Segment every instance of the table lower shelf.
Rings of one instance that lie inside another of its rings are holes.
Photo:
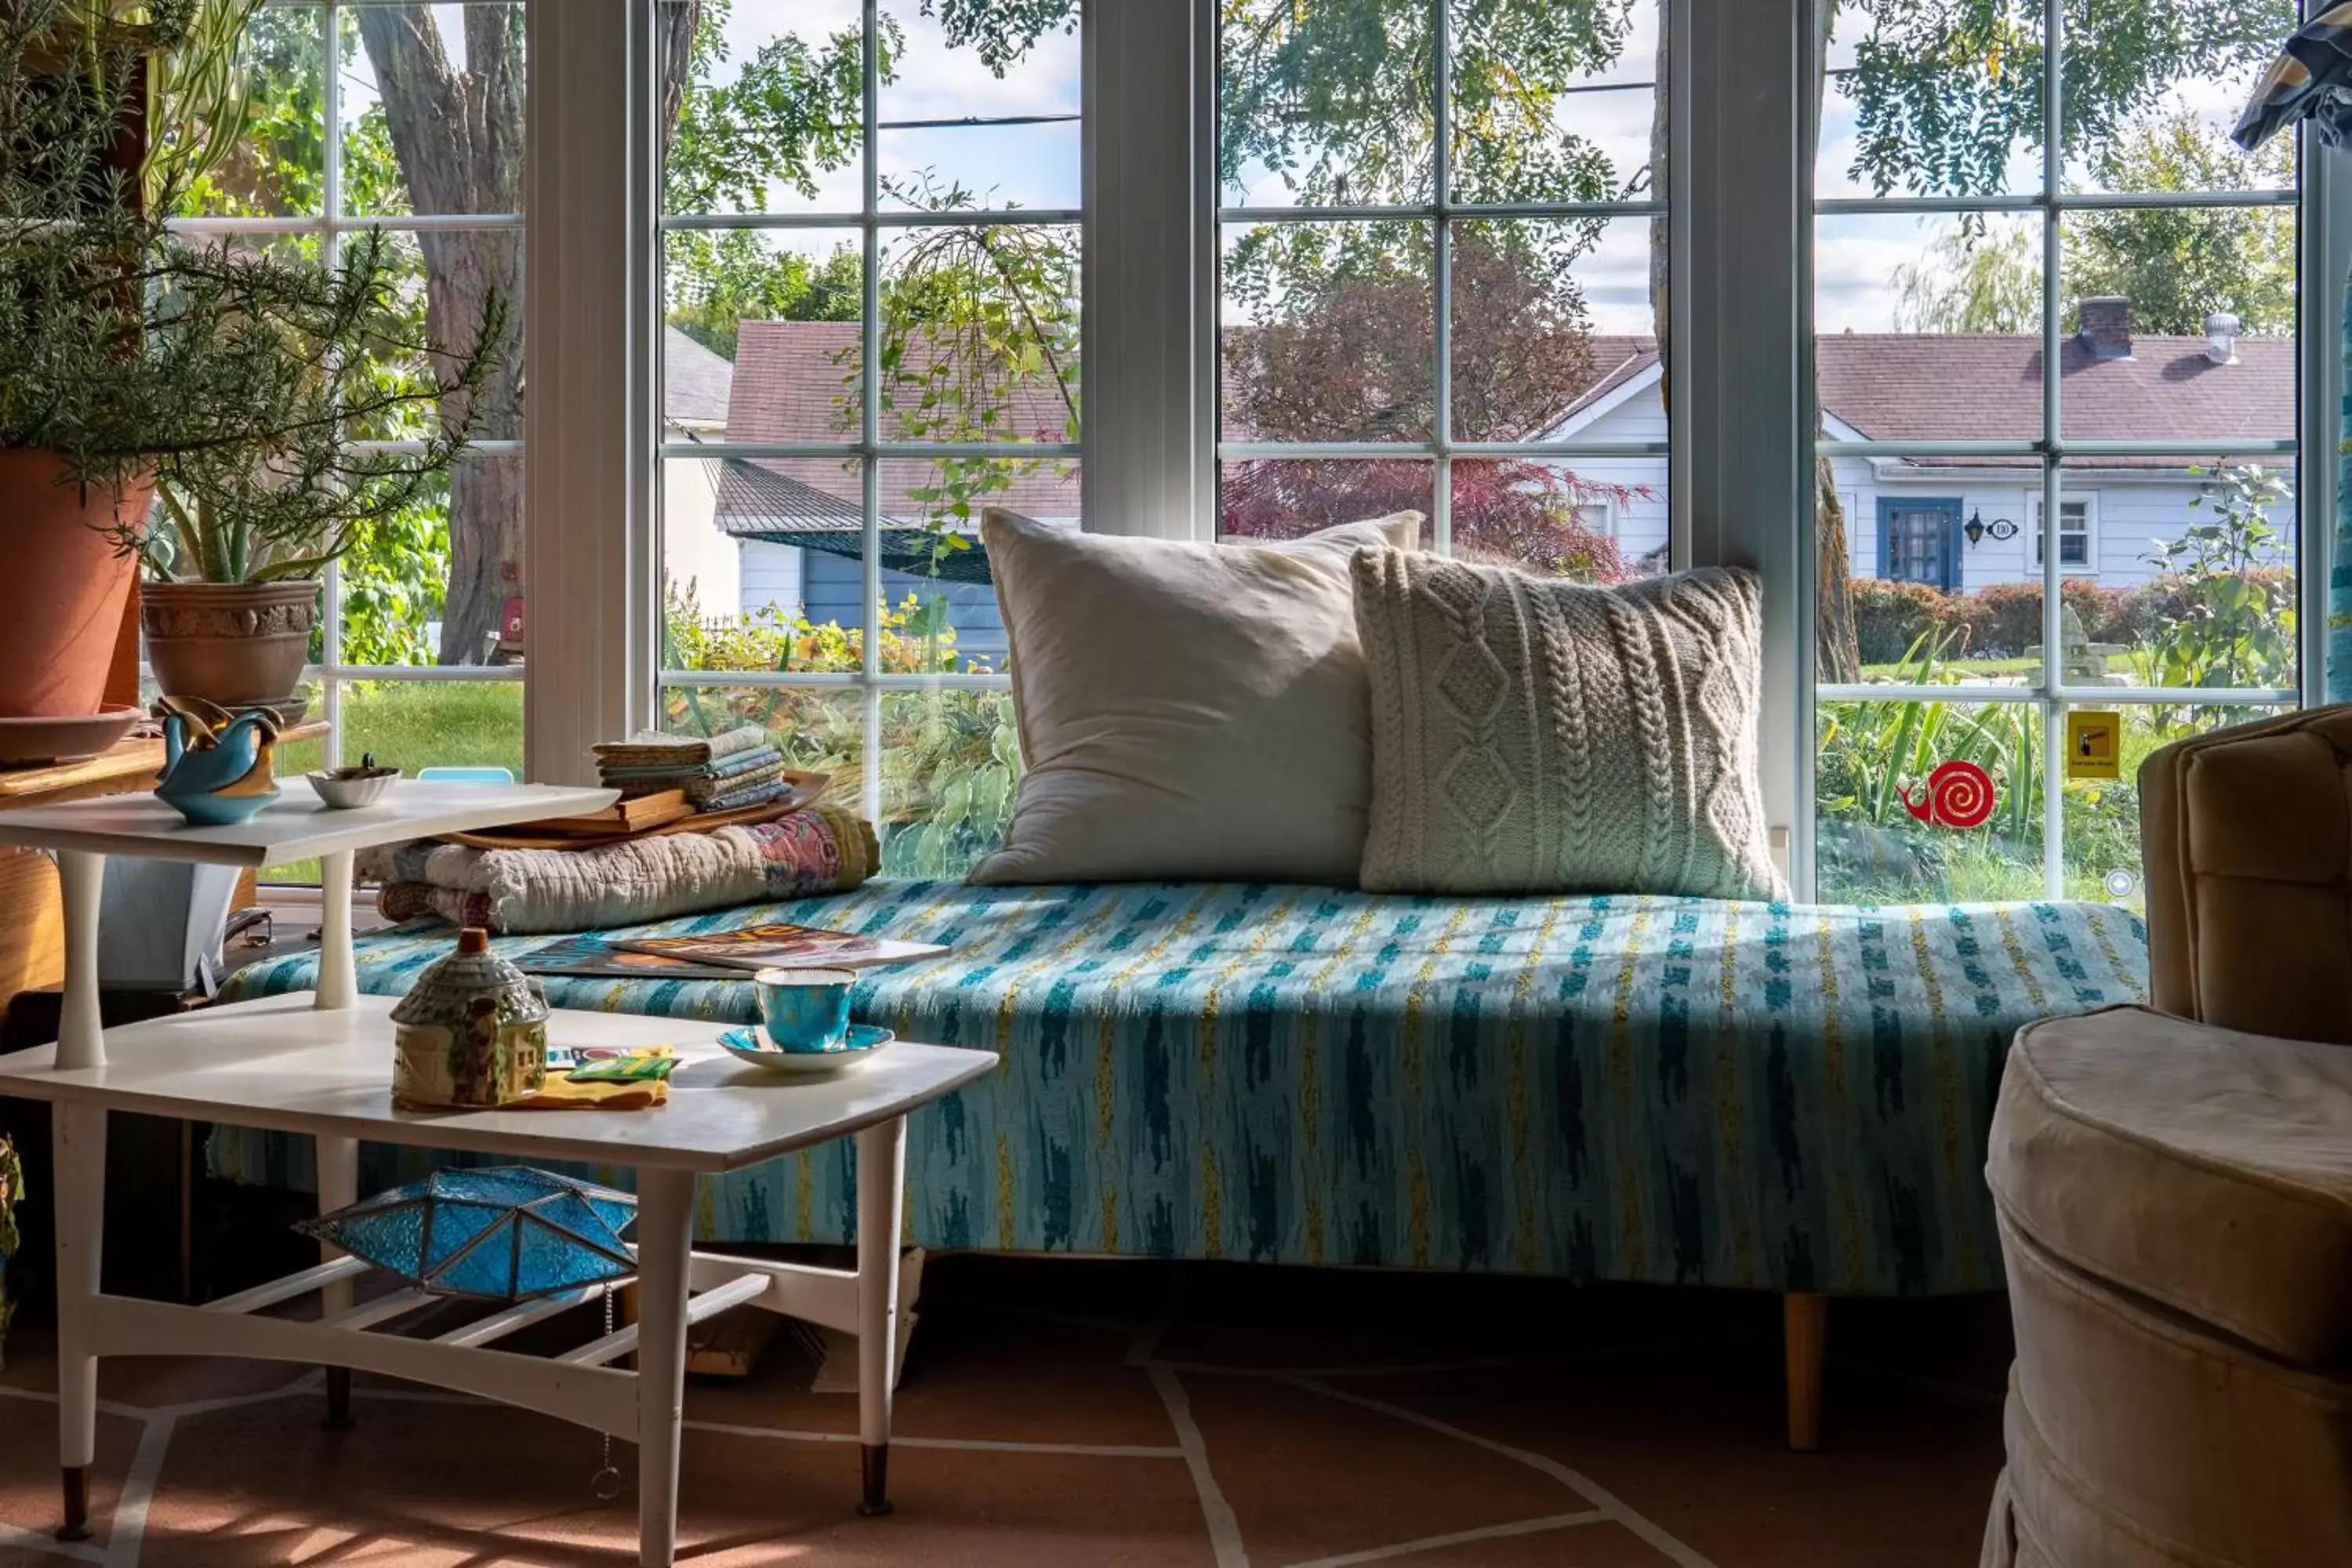
[[[100,1293],[88,1302],[87,1349],[92,1355],[193,1355],[294,1362],[368,1372],[483,1396],[635,1442],[640,1409],[636,1373],[614,1366],[637,1350],[639,1328],[631,1323],[569,1351],[544,1357],[501,1349],[498,1342],[574,1307],[596,1301],[607,1287],[600,1284],[518,1303],[428,1339],[383,1331],[447,1298],[403,1288],[334,1311],[330,1294],[373,1270],[362,1259],[344,1256],[201,1306],[187,1306]],[[689,1327],[737,1306],[750,1306],[855,1334],[858,1276],[854,1271],[698,1252],[690,1255],[686,1319]],[[323,1316],[312,1321],[264,1315],[266,1310],[310,1296],[321,1298]],[[628,1275],[610,1281],[615,1292],[637,1282]]]

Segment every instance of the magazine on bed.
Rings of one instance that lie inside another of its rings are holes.
[[[564,938],[511,960],[523,973],[545,977],[618,978],[678,980],[740,980],[742,971],[715,964],[689,962],[625,950],[616,946],[609,937],[597,933],[586,933]]]
[[[608,939],[612,946],[633,954],[702,965],[719,965],[733,971],[753,971],[772,967],[858,967],[937,957],[950,951],[943,945],[901,941],[779,922],[711,932],[660,937]]]

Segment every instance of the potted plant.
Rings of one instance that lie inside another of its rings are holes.
[[[453,353],[423,332],[421,300],[403,284],[391,245],[378,230],[350,237],[333,269],[268,268],[257,289],[247,260],[219,252],[177,255],[171,263],[173,295],[157,327],[214,342],[236,339],[254,352],[238,385],[241,425],[209,439],[175,444],[155,454],[155,509],[144,521],[118,517],[109,529],[119,550],[146,568],[140,609],[149,660],[165,693],[204,698],[230,710],[283,702],[294,690],[309,656],[323,568],[419,500],[470,445],[476,392],[497,366],[506,330],[502,302],[491,300],[471,345]]]
[[[174,578],[266,583],[315,570],[451,462],[468,438],[469,392],[489,371],[505,327],[501,309],[489,310],[472,345],[445,353],[417,327],[381,237],[357,237],[332,271],[271,252],[184,239],[164,220],[242,111],[242,97],[218,63],[226,26],[251,9],[251,0],[16,0],[0,7],[0,719],[95,712],[138,561]],[[382,452],[362,438],[398,433],[429,408],[420,451]],[[243,605],[227,611],[227,630],[284,635],[283,619]],[[179,80],[210,108],[153,102],[157,83]],[[165,522],[150,526],[150,498],[168,468]],[[263,697],[261,690],[220,690],[230,702]]]

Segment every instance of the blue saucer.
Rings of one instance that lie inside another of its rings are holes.
[[[767,1070],[782,1073],[810,1075],[833,1072],[860,1063],[896,1037],[892,1031],[877,1026],[852,1024],[839,1043],[822,1051],[786,1051],[772,1044],[758,1027],[734,1027],[721,1032],[718,1043],[732,1056]]]

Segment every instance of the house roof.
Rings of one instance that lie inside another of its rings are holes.
[[[856,322],[745,321],[740,325],[724,426],[728,440],[772,443],[833,443],[854,439],[858,426],[856,379],[862,345]],[[721,478],[717,516],[721,529],[741,537],[778,531],[775,512],[766,510],[786,495],[799,499],[786,521],[791,531],[858,529],[863,481],[855,458],[734,460],[789,485],[764,485],[741,473]],[[1013,475],[1009,485],[975,499],[1047,519],[1079,516],[1079,479],[1075,460],[1042,458]],[[919,492],[934,490],[941,481],[939,465],[925,459],[890,458],[879,462],[880,507],[887,528],[910,529],[938,507],[936,500]],[[1061,440],[1066,415],[1058,393],[1033,377],[1004,398],[996,411],[1005,439]],[[928,342],[919,337],[911,340],[887,387],[901,404],[914,404],[940,360]]]
[[[719,429],[727,423],[734,366],[675,326],[665,326],[663,337],[663,381],[666,419],[670,425],[693,429]]]
[[[2295,343],[2290,337],[2241,338],[2234,361],[2225,366],[2209,359],[2205,337],[2139,336],[2129,358],[2095,360],[2072,334],[2062,342],[2060,366],[2063,437],[2073,440],[2178,441],[2180,457],[2070,458],[2070,467],[2177,468],[2212,440],[2281,438],[2295,435]],[[1816,344],[1816,383],[1822,409],[1865,439],[1890,441],[2034,440],[2042,435],[2042,344],[2038,334],[1845,333],[1822,335]],[[1595,339],[1595,344],[1630,344],[1630,351],[1581,396],[1562,425],[1603,403],[1610,393],[1657,368],[1659,358],[1654,339]],[[2014,458],[1917,458],[1922,466],[2016,465]]]
[[[2179,456],[2069,458],[2080,467],[2174,468],[2200,458],[2200,443],[2295,434],[2295,345],[2291,338],[2242,337],[2231,364],[2212,363],[2203,337],[2138,336],[2128,358],[2097,360],[2072,335],[2061,346],[2062,404],[2068,439],[2178,442]],[[2038,335],[1836,333],[1817,340],[1817,379],[1823,409],[1866,438],[1880,440],[2032,440],[2041,434],[2042,342]],[[854,382],[860,335],[856,322],[743,322],[725,421],[729,440],[765,442],[839,442],[855,431]],[[772,531],[777,510],[790,510],[792,528],[856,528],[861,490],[856,461],[830,458],[757,460],[755,468],[793,486],[721,485],[719,524],[738,535]],[[1600,413],[1614,395],[1656,373],[1660,359],[1654,338],[1606,334],[1592,339],[1597,373],[1552,429],[1556,434]],[[1045,459],[983,500],[1048,518],[1078,515],[1076,464]],[[879,467],[885,527],[913,527],[932,504],[915,493],[938,485],[937,465],[919,459],[887,459]],[[1007,435],[1057,439],[1065,415],[1057,394],[1034,381],[1011,393],[1000,413]],[[920,339],[911,342],[893,382],[909,402],[937,361]],[[1252,437],[1236,419],[1229,365],[1222,429],[1229,441]],[[2016,466],[2012,458],[1919,458],[1917,466]]]

